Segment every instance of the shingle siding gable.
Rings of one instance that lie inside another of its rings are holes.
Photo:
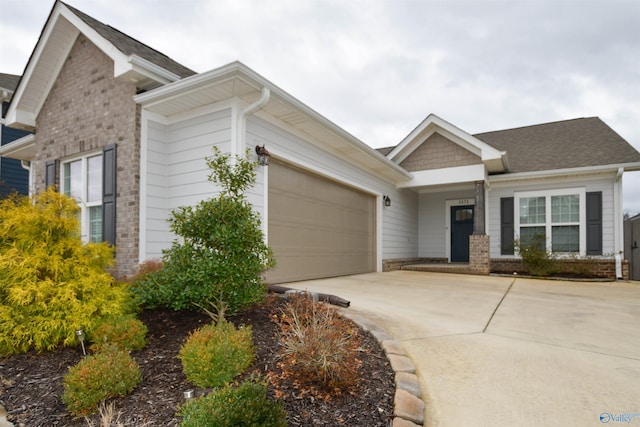
[[[426,140],[405,159],[399,164],[408,171],[430,170],[435,169],[450,167],[464,166],[483,163],[479,157],[438,133],[434,133]]]

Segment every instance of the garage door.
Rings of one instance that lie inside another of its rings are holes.
[[[267,273],[267,280],[269,284],[370,272],[375,270],[375,197],[272,159],[269,168],[268,239],[277,261],[277,267]]]

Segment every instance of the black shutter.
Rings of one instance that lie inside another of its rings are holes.
[[[515,236],[514,209],[514,197],[500,198],[500,210],[501,232],[500,240],[501,242],[501,255],[514,255],[514,240]]]
[[[602,192],[586,192],[586,236],[587,242],[586,255],[602,255]]]
[[[56,160],[46,161],[45,168],[45,189],[47,189],[51,186],[56,186],[56,174],[57,164]]]
[[[117,173],[116,150],[116,145],[112,144],[103,148],[103,174],[102,227],[102,233],[103,241],[110,243],[111,245],[115,245],[116,241],[116,177]]]

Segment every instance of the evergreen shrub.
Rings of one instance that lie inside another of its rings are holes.
[[[200,427],[205,426],[228,427],[287,427],[286,414],[280,403],[267,398],[267,387],[266,382],[254,381],[246,381],[239,385],[228,385],[223,388],[215,390],[206,396],[187,401],[182,407],[180,414],[183,418],[181,423],[181,427]]]
[[[127,351],[114,344],[108,344],[101,347],[99,352],[83,359],[76,365],[71,367],[63,379],[64,392],[62,399],[70,412],[78,416],[96,412],[100,403],[107,399],[118,396],[125,396],[134,390],[141,380],[140,368]]]
[[[232,323],[223,320],[215,324],[208,324],[196,330],[190,334],[185,343],[181,348],[178,356],[181,360],[184,372],[188,380],[201,387],[219,387],[230,381],[248,368],[253,361],[255,356],[252,338],[252,330],[250,326],[242,327],[237,330]]]
[[[0,201],[0,356],[23,352],[33,349],[40,351],[53,349],[61,344],[68,346],[78,344],[75,333],[77,329],[91,330],[102,316],[119,315],[131,312],[133,308],[132,299],[125,285],[116,282],[106,269],[113,263],[113,250],[105,243],[83,243],[79,235],[78,208],[76,201],[50,189],[35,196],[33,200],[27,197],[13,197]]]
[[[108,316],[102,319],[97,326],[93,330],[89,332],[89,341],[93,343],[90,347],[92,351],[97,352],[104,344],[115,344],[126,350],[133,351],[142,349],[146,344],[147,327],[133,315],[125,316]]]
[[[162,256],[163,269],[148,275],[133,285],[133,290],[141,304],[148,307],[165,306],[176,310],[189,309],[205,305],[214,300],[223,300],[232,314],[249,305],[262,301],[266,292],[266,287],[262,279],[262,271],[274,264],[271,251],[265,243],[258,216],[244,194],[256,181],[255,163],[246,158],[236,156],[233,161],[230,155],[221,153],[214,147],[214,156],[206,159],[211,172],[209,180],[218,185],[218,196],[202,201],[195,206],[181,207],[173,211],[170,220],[171,229],[178,237]]]

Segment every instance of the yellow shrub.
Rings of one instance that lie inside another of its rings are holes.
[[[105,243],[95,243],[83,244],[78,233],[79,227],[77,219],[78,208],[74,200],[51,190],[37,195],[34,200],[24,197],[15,197],[0,201],[0,355],[7,355],[35,349],[39,351],[50,350],[61,344],[68,345],[76,344],[75,331],[79,329],[91,329],[102,316],[113,314],[124,314],[131,311],[131,298],[125,285],[117,283],[106,269],[113,261],[113,250]]]

